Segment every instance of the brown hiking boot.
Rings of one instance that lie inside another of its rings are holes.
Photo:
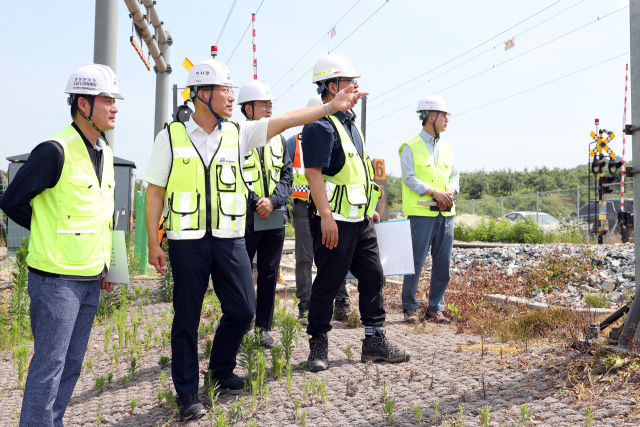
[[[417,321],[417,315],[416,310],[403,310],[404,316],[404,322],[408,324],[415,324]]]
[[[443,312],[439,312],[428,310],[427,311],[427,318],[430,319],[435,322],[441,324],[450,324],[450,320],[444,316]]]
[[[333,320],[340,321],[344,321],[344,322],[348,321],[348,317],[351,309],[349,298],[345,298],[341,299],[337,298],[335,301],[335,306],[334,311]]]

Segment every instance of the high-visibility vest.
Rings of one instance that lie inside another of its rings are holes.
[[[242,178],[239,151],[239,133],[237,124],[225,120],[222,124],[222,136],[220,144],[211,161],[210,165],[206,165],[190,139],[183,123],[175,121],[167,125],[172,155],[172,165],[165,193],[163,214],[166,219],[167,238],[175,240],[189,240],[203,238],[208,231],[215,237],[224,238],[236,238],[243,237],[245,232],[245,224],[247,188]]]
[[[302,146],[301,147],[300,135],[296,134],[295,137],[296,145],[294,158],[292,163],[294,179],[293,182],[293,190],[291,196],[294,199],[299,199],[307,201],[309,197],[309,187],[308,182],[305,176],[305,169],[303,161]]]
[[[261,159],[258,149],[254,149],[245,155],[243,166],[243,176],[248,188],[252,191],[260,198],[271,196],[281,178],[281,171],[284,166],[284,154],[285,152],[283,139],[279,134],[271,139],[269,143],[261,150],[263,154]]]
[[[74,127],[70,125],[44,141],[55,141],[62,147],[64,154],[64,163],[59,180],[53,188],[48,188],[31,200],[33,209],[30,230],[29,252],[27,262],[30,267],[49,273],[82,276],[95,276],[110,266],[115,183],[113,164],[113,153],[107,144],[103,144],[103,163],[102,180],[99,182],[92,162],[82,137]]]
[[[438,140],[439,148],[438,164],[434,164],[433,157],[429,152],[421,136],[418,135],[400,146],[399,152],[400,156],[404,145],[408,146],[412,151],[414,160],[415,174],[418,179],[439,191],[447,191],[451,175],[454,165],[454,159],[452,147],[442,140]],[[432,210],[427,206],[418,204],[418,200],[434,200],[433,197],[418,194],[406,186],[403,180],[402,185],[402,202],[403,212],[405,216],[425,216],[434,217],[440,214],[444,216],[450,216],[455,215],[455,205],[451,207],[451,212]]]
[[[363,146],[363,152],[361,156],[344,126],[335,116],[331,115],[327,118],[338,133],[345,156],[345,162],[341,170],[335,176],[323,175],[327,197],[335,220],[349,222],[359,222],[367,217],[371,218],[377,202],[381,195],[380,187],[374,182],[374,173],[372,164],[367,154],[362,133],[357,124],[353,123],[360,135]]]

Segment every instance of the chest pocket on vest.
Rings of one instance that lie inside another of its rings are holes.
[[[257,167],[256,166],[255,158],[252,154],[252,152],[251,152],[244,157],[243,168],[244,169],[248,169]]]
[[[220,165],[216,165],[217,185],[218,191],[225,192],[236,192],[236,166],[224,164],[222,165],[218,164]]]
[[[268,172],[271,183],[276,184],[280,181],[281,173],[281,169],[279,168],[273,168],[268,171]]]
[[[259,181],[260,175],[259,171],[256,169],[252,170],[244,170],[243,173],[243,178],[248,187],[251,191],[255,191],[254,187],[255,183]]]
[[[284,153],[283,152],[282,145],[280,144],[270,144],[270,150],[272,158],[272,164],[277,167],[282,167],[284,164],[283,157]]]
[[[90,176],[68,176],[67,178],[70,185],[69,188],[72,194],[70,196],[67,200],[73,200],[73,206],[66,206],[67,201],[63,200],[63,206],[64,214],[68,214],[74,212],[78,212],[88,214],[97,214],[93,211],[98,197],[97,187],[97,179],[95,182]]]

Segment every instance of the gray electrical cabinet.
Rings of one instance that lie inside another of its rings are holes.
[[[123,230],[126,234],[132,227],[133,194],[135,182],[133,171],[136,167],[134,162],[114,156],[115,193],[114,226],[114,230]],[[20,247],[23,238],[29,237],[29,231],[18,225],[9,218],[7,226],[7,250],[12,251]],[[30,153],[6,158],[10,162],[8,169],[8,180],[10,185],[12,179],[28,158]]]

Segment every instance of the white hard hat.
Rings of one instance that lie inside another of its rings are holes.
[[[417,108],[416,112],[420,113],[424,111],[437,111],[446,113],[447,117],[451,115],[448,111],[447,105],[445,100],[441,96],[435,95],[427,95],[420,100]]]
[[[345,56],[338,54],[327,54],[319,59],[313,67],[312,83],[316,83],[321,81],[340,77],[355,78],[359,78],[362,76],[356,74],[350,60]]]
[[[110,67],[102,64],[86,64],[76,69],[69,78],[65,91],[65,93],[72,95],[81,95],[102,96],[111,98],[124,99],[119,92],[116,75]]]
[[[240,89],[238,95],[238,104],[242,104],[247,102],[256,101],[273,101],[278,100],[273,95],[271,90],[267,84],[262,80],[251,80],[243,85]]]
[[[195,64],[189,72],[188,78],[186,84],[187,87],[193,87],[211,85],[217,85],[230,87],[234,87],[231,78],[231,74],[227,66],[221,61],[216,59],[208,58]]]
[[[323,103],[322,99],[320,95],[315,95],[308,101],[307,108],[312,107],[323,105]]]

